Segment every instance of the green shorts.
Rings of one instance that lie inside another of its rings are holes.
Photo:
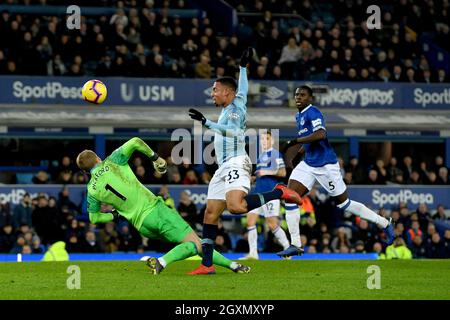
[[[162,200],[157,202],[156,206],[151,211],[144,220],[139,232],[145,237],[155,239],[160,239],[175,243],[181,243],[184,238],[193,230],[185,220],[180,215],[177,211],[165,205],[165,204]]]

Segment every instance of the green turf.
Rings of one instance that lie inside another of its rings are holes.
[[[0,263],[0,299],[172,299],[213,299],[228,300],[255,299],[272,300],[301,299],[450,299],[450,260],[376,261],[281,261],[252,261],[247,264],[253,268],[251,274],[236,274],[226,269],[218,267],[216,276],[187,276],[186,273],[198,266],[199,261],[183,261],[171,265],[159,276],[150,275],[144,263],[138,261],[76,262]],[[79,265],[81,272],[81,290],[68,290],[66,284],[68,275],[67,270],[69,265]],[[381,289],[367,289],[367,280],[369,275],[366,268],[371,265],[378,265],[381,271]]]

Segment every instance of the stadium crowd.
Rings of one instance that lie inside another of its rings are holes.
[[[1,203],[0,208],[0,253],[25,254],[44,253],[49,245],[57,241],[65,241],[68,253],[137,252],[154,251],[163,252],[174,246],[164,242],[143,238],[125,219],[100,225],[91,224],[86,214],[82,212],[82,204],[73,204],[68,195],[68,189],[64,188],[56,199],[43,193],[32,199],[29,194],[25,194],[18,205],[11,207],[9,203]],[[311,193],[307,196],[301,209],[301,237],[307,253],[377,253],[380,257],[397,258],[389,254],[389,248],[384,245],[384,234],[375,226],[360,218],[346,217],[333,205],[332,200],[320,200],[314,188]],[[407,252],[405,257],[422,258],[450,258],[450,231],[448,227],[449,219],[445,213],[446,208],[440,205],[434,210],[430,210],[426,204],[420,204],[416,210],[409,210],[404,203],[391,209],[390,215],[396,223],[396,231],[397,238],[393,247],[402,247]],[[238,218],[222,218],[216,243],[216,249],[221,252],[235,252],[248,253],[248,248],[245,215]],[[158,193],[165,199],[166,204],[176,208],[187,222],[200,234],[205,207],[199,211],[186,192],[182,192],[179,204],[175,204],[165,184]],[[260,234],[258,240],[261,252],[275,252],[282,249],[260,217],[257,226]],[[385,216],[388,212],[381,208],[378,213]],[[281,225],[286,228],[284,219]],[[103,210],[111,209],[105,206]]]
[[[419,1],[403,0],[393,3],[388,1],[383,5],[382,30],[368,30],[362,18],[366,16],[365,9],[356,1],[333,1],[332,6],[326,1],[283,1],[275,0],[227,1],[241,12],[249,12],[254,15],[241,17],[235,34],[228,36],[216,33],[210,17],[182,18],[170,15],[170,9],[188,9],[185,1],[152,0],[142,1],[121,1],[91,0],[79,4],[117,7],[115,14],[83,17],[80,30],[67,30],[63,17],[11,13],[3,10],[0,19],[0,33],[4,35],[0,47],[0,74],[23,75],[83,76],[87,75],[102,76],[201,78],[209,79],[225,75],[235,75],[237,61],[243,48],[250,45],[256,48],[257,54],[249,76],[256,80],[294,79],[299,80],[413,82],[450,82],[449,74],[443,69],[436,69],[427,59],[418,42],[422,33],[432,34],[434,43],[449,52],[449,1]],[[301,14],[307,21],[277,16],[277,13]],[[41,3],[67,5],[66,1],[41,1]],[[29,1],[10,1],[10,3],[29,4]]]
[[[407,155],[402,158],[391,157],[388,163],[379,158],[372,163],[361,164],[358,158],[352,155],[346,163],[340,156],[341,173],[347,185],[450,185],[450,170],[445,166],[443,157],[439,155],[432,162],[415,159]],[[168,164],[167,174],[163,175],[159,174],[146,159],[138,155],[132,158],[130,164],[139,181],[144,184],[200,185],[208,184],[217,168],[216,165],[193,165],[188,158],[183,158],[180,165],[174,164],[170,156],[165,159]],[[80,171],[74,163],[74,159],[66,155],[59,160],[47,161],[51,163],[47,170],[41,170],[34,175],[29,183],[36,184],[86,184],[87,176]],[[0,175],[0,183],[14,184],[18,182],[17,173],[12,172]]]

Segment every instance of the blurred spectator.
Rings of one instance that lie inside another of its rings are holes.
[[[186,185],[195,185],[199,183],[198,180],[198,179],[194,170],[190,170],[186,172],[186,175],[184,179],[183,180],[183,184]]]
[[[447,217],[445,211],[445,207],[441,204],[437,206],[436,212],[433,216],[433,220],[441,221],[445,221],[449,220],[449,217]]]
[[[35,184],[48,184],[49,182],[49,178],[48,174],[44,171],[40,170],[32,179],[32,182]]]
[[[64,207],[68,208],[69,211],[74,214],[79,212],[79,208],[76,204],[71,201],[70,196],[70,191],[68,187],[64,185],[62,189],[58,194],[57,206],[61,211]]]
[[[441,167],[438,173],[437,184],[444,185],[449,185],[450,183],[449,175],[448,173],[448,169],[445,167]]]
[[[209,58],[206,56],[202,54],[200,57],[200,61],[196,64],[195,69],[195,75],[197,78],[210,79],[212,74],[212,68],[209,62]]]
[[[2,229],[0,231],[0,252],[5,253],[9,253],[13,247],[16,241],[16,237],[14,234],[12,225],[4,225]]]
[[[394,157],[392,157],[389,162],[389,164],[387,168],[388,179],[392,182],[396,182],[395,177],[398,175],[402,175],[403,177],[403,172],[398,168],[397,163],[397,159]]]
[[[404,175],[404,181],[408,181],[414,169],[412,165],[412,158],[409,156],[405,156],[403,159],[403,166],[402,170]]]
[[[128,223],[123,223],[125,224],[122,224],[119,230],[119,240],[120,242],[119,247],[119,251],[128,252],[132,252],[137,250],[138,243],[137,242],[130,230]]]
[[[62,223],[62,220],[58,212],[56,207],[49,207],[48,204],[49,202],[45,195],[38,196],[38,205],[34,210],[32,214],[32,220],[33,226],[38,235],[41,239],[42,243],[45,245],[51,244],[61,238],[61,231],[60,227]]]
[[[116,252],[118,249],[120,242],[118,233],[114,228],[115,225],[114,222],[107,222],[104,226],[104,227],[99,233],[101,246],[102,246],[104,251],[108,253]]]
[[[9,225],[13,223],[13,217],[12,217],[9,203],[5,201],[3,201],[0,205],[0,228],[1,228],[5,225]]]
[[[332,240],[331,244],[331,248],[335,253],[340,251],[342,247],[350,248],[350,242],[348,238],[347,232],[344,227],[340,227],[337,231],[337,236]]]
[[[171,208],[175,209],[175,204],[174,200],[171,196],[168,189],[167,185],[162,185],[159,190],[158,195],[162,197],[166,205]]]
[[[386,250],[386,259],[412,259],[412,254],[411,250],[409,250],[404,241],[401,237],[399,237],[394,240],[393,244],[387,247]]]
[[[182,191],[180,194],[180,202],[178,206],[177,205],[177,210],[186,222],[188,222],[191,227],[195,230],[196,228],[196,223],[201,221],[198,221],[197,208],[195,204],[192,201],[189,195],[186,191]]]
[[[173,180],[173,176],[176,174],[180,175],[179,171],[178,166],[174,164],[171,156],[170,156],[166,158],[167,166],[167,173],[169,183],[171,183],[175,180]]]
[[[103,251],[100,245],[96,239],[96,237],[95,233],[91,231],[87,231],[83,240],[81,240],[81,252],[86,253],[98,253],[103,252]]]
[[[351,172],[352,174],[353,180],[355,184],[357,184],[361,183],[364,179],[364,172],[362,168],[359,164],[359,161],[357,157],[351,156],[348,165],[345,169],[346,172]]]
[[[431,237],[431,241],[429,241],[426,245],[426,254],[427,258],[445,258],[447,254],[446,249],[447,251],[444,241],[443,242],[439,233],[435,232]]]
[[[416,211],[418,215],[418,220],[420,225],[420,229],[425,230],[431,220],[431,213],[429,213],[427,205],[425,203],[421,203]]]
[[[418,221],[416,220],[417,221],[412,221],[411,226],[407,232],[407,242],[408,246],[411,246],[416,236],[422,238],[423,234],[422,230],[420,229],[420,225]]]
[[[147,184],[151,183],[151,181],[147,174],[145,167],[141,165],[140,165],[136,167],[135,172],[136,178],[143,184]]]

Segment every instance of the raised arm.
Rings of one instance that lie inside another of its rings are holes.
[[[122,165],[127,163],[134,151],[138,151],[149,157],[152,162],[154,167],[157,171],[161,173],[165,173],[167,164],[166,164],[165,160],[158,156],[158,154],[151,149],[143,140],[137,137],[133,137],[133,138],[129,140],[119,148],[113,152],[109,158],[113,161],[117,163]]]
[[[155,161],[158,157],[158,155],[141,139],[137,137],[133,137],[133,138],[127,141],[126,143],[122,145],[121,150],[124,156],[127,157],[127,162],[129,158],[130,158],[134,151],[139,151],[151,159],[149,160]]]
[[[235,98],[242,99],[242,103],[245,107],[247,101],[248,89],[248,87],[247,68],[245,67],[239,66],[240,71],[238,85],[238,91]]]
[[[243,53],[240,60],[240,71],[238,85],[238,91],[236,95],[237,98],[242,99],[242,103],[244,107],[246,106],[248,90],[247,65],[250,61],[252,58],[254,54],[254,49],[250,47],[243,52]]]

